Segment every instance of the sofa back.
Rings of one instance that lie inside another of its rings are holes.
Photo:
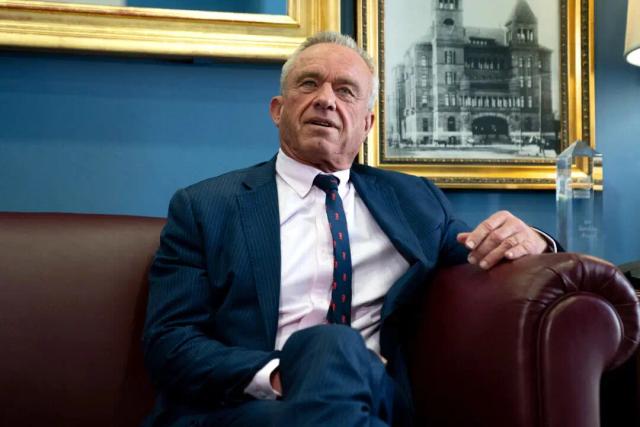
[[[140,338],[144,320],[147,294],[147,272],[157,246],[164,219],[118,216],[66,214],[0,213],[0,425],[13,426],[41,425],[54,426],[117,426],[122,427],[138,425],[152,406],[153,394],[143,364]]]

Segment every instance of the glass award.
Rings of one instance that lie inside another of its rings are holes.
[[[596,256],[603,257],[604,253],[604,238],[602,224],[602,155],[583,141],[576,141],[558,155],[556,162],[556,224],[558,240],[567,251],[584,253]]]

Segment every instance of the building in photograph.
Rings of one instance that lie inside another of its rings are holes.
[[[463,20],[463,0],[432,0],[432,24],[426,35],[413,43],[404,55],[402,63],[395,65],[387,77],[386,126],[387,143],[392,147],[409,146],[414,148],[479,146],[486,145],[519,145],[556,141],[556,128],[552,107],[551,50],[538,44],[538,21],[526,0],[518,0],[504,27],[494,29],[465,27]]]

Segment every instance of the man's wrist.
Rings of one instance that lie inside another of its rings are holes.
[[[270,381],[271,387],[277,396],[280,397],[282,396],[282,386],[281,382],[279,366],[278,366],[271,372],[270,377]]]
[[[280,391],[274,389],[271,384],[272,373],[279,369],[279,359],[277,358],[271,360],[256,373],[248,386],[244,389],[244,393],[248,394],[259,400],[274,400],[281,396]]]
[[[536,228],[533,229],[543,238],[543,239],[547,244],[547,246],[544,252],[549,253],[556,253],[558,252],[557,247],[557,245],[555,241],[551,236],[544,232]]]

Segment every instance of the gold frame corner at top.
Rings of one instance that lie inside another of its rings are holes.
[[[72,4],[17,0],[0,0],[0,48],[29,49],[140,55],[155,55],[171,57],[215,57],[260,60],[284,60],[308,36],[320,30],[340,30],[340,5],[338,0],[287,0],[287,15],[214,12]]]

